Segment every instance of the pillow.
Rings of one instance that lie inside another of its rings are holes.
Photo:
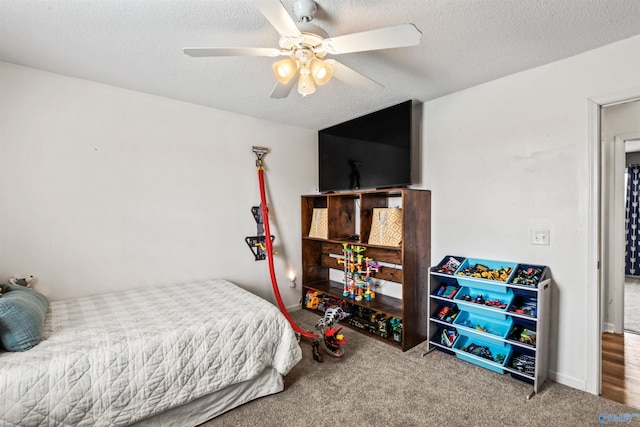
[[[0,343],[7,351],[25,351],[35,346],[40,340],[43,330],[45,317],[48,307],[48,301],[45,296],[37,292],[32,289],[20,286],[10,286],[11,290],[0,297]]]

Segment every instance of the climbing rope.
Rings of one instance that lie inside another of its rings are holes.
[[[276,278],[273,257],[273,246],[271,238],[264,180],[264,169],[263,157],[267,150],[254,147],[254,151],[258,157],[256,164],[258,172],[263,222],[264,222],[265,243],[270,274],[273,290],[280,310],[296,332],[305,337],[314,339],[318,338],[318,335],[307,331],[298,326],[291,317],[286,308],[282,300]]]

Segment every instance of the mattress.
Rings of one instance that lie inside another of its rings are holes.
[[[131,424],[236,384],[258,378],[263,371],[272,369],[285,376],[301,358],[301,351],[295,334],[285,318],[273,304],[225,280],[210,280],[173,286],[140,289],[51,303],[46,319],[42,342],[24,353],[0,353],[0,425],[15,426],[50,425],[73,426],[115,426]]]

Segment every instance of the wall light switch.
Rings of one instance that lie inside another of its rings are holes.
[[[550,239],[549,234],[550,234],[549,230],[539,229],[531,229],[531,244],[536,245],[550,245]]]

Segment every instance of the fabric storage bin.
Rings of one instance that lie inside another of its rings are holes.
[[[446,285],[444,286],[452,285],[458,288],[459,288],[458,282],[454,276],[448,275],[444,275],[442,276],[438,276],[437,279],[437,284],[440,285]]]
[[[442,261],[434,267],[433,267],[431,271],[436,273],[453,275],[464,261],[465,259],[464,257],[454,256],[449,255],[444,257]]]
[[[513,289],[513,297],[510,304],[509,303],[508,311],[517,315],[533,318],[537,318],[537,293],[532,291]]]
[[[446,302],[442,301],[436,308],[432,314],[431,313],[431,318],[434,319],[451,324],[455,319],[460,312],[456,304]]]
[[[514,318],[513,325],[507,336],[507,339],[516,343],[520,346],[526,346],[533,349],[537,346],[537,336],[536,323],[535,321],[519,318]]]
[[[518,264],[511,262],[497,261],[481,259],[467,258],[464,261],[456,271],[455,275],[461,285],[467,284],[474,287],[473,283],[482,282],[499,284],[501,286],[509,282]],[[504,280],[500,279],[497,280],[488,278],[470,276],[470,275],[464,273],[469,269],[480,265],[485,266],[489,270],[498,270],[509,269],[509,272],[507,276]]]
[[[545,266],[526,264],[518,264],[513,274],[510,279],[509,283],[520,286],[524,286],[533,288],[537,288],[538,284],[546,279],[548,275],[548,268]]]
[[[456,341],[459,337],[459,335],[455,328],[444,328],[438,328],[438,329],[431,339],[431,342],[437,343],[443,346],[448,348],[452,348]]]
[[[402,242],[402,231],[403,225],[402,212],[402,208],[373,208],[371,231],[369,237],[368,244],[387,246],[399,246]]]
[[[532,380],[535,376],[535,352],[524,349],[514,348],[509,360],[505,365],[505,367],[512,369],[519,373],[510,372],[512,376],[523,381],[527,379]]]
[[[453,347],[458,350],[456,353],[456,357],[479,366],[504,375],[505,370],[503,369],[508,360],[510,360],[512,352],[512,347],[508,344],[498,345],[473,337],[465,335],[465,331],[459,330],[459,336],[455,342]],[[486,349],[491,355],[492,359],[488,359],[472,352],[467,351],[473,345],[477,349]]]
[[[328,239],[328,208],[314,208],[312,213],[312,217],[311,226],[309,232],[309,237],[314,238]]]
[[[487,334],[492,335],[498,338],[506,339],[506,338],[512,329],[514,323],[511,317],[507,317],[504,319],[491,318],[484,315],[484,313],[478,314],[462,310],[456,317],[453,323],[456,328],[463,329],[466,331],[472,331],[472,333],[477,333],[479,337],[484,336],[481,334]]]

